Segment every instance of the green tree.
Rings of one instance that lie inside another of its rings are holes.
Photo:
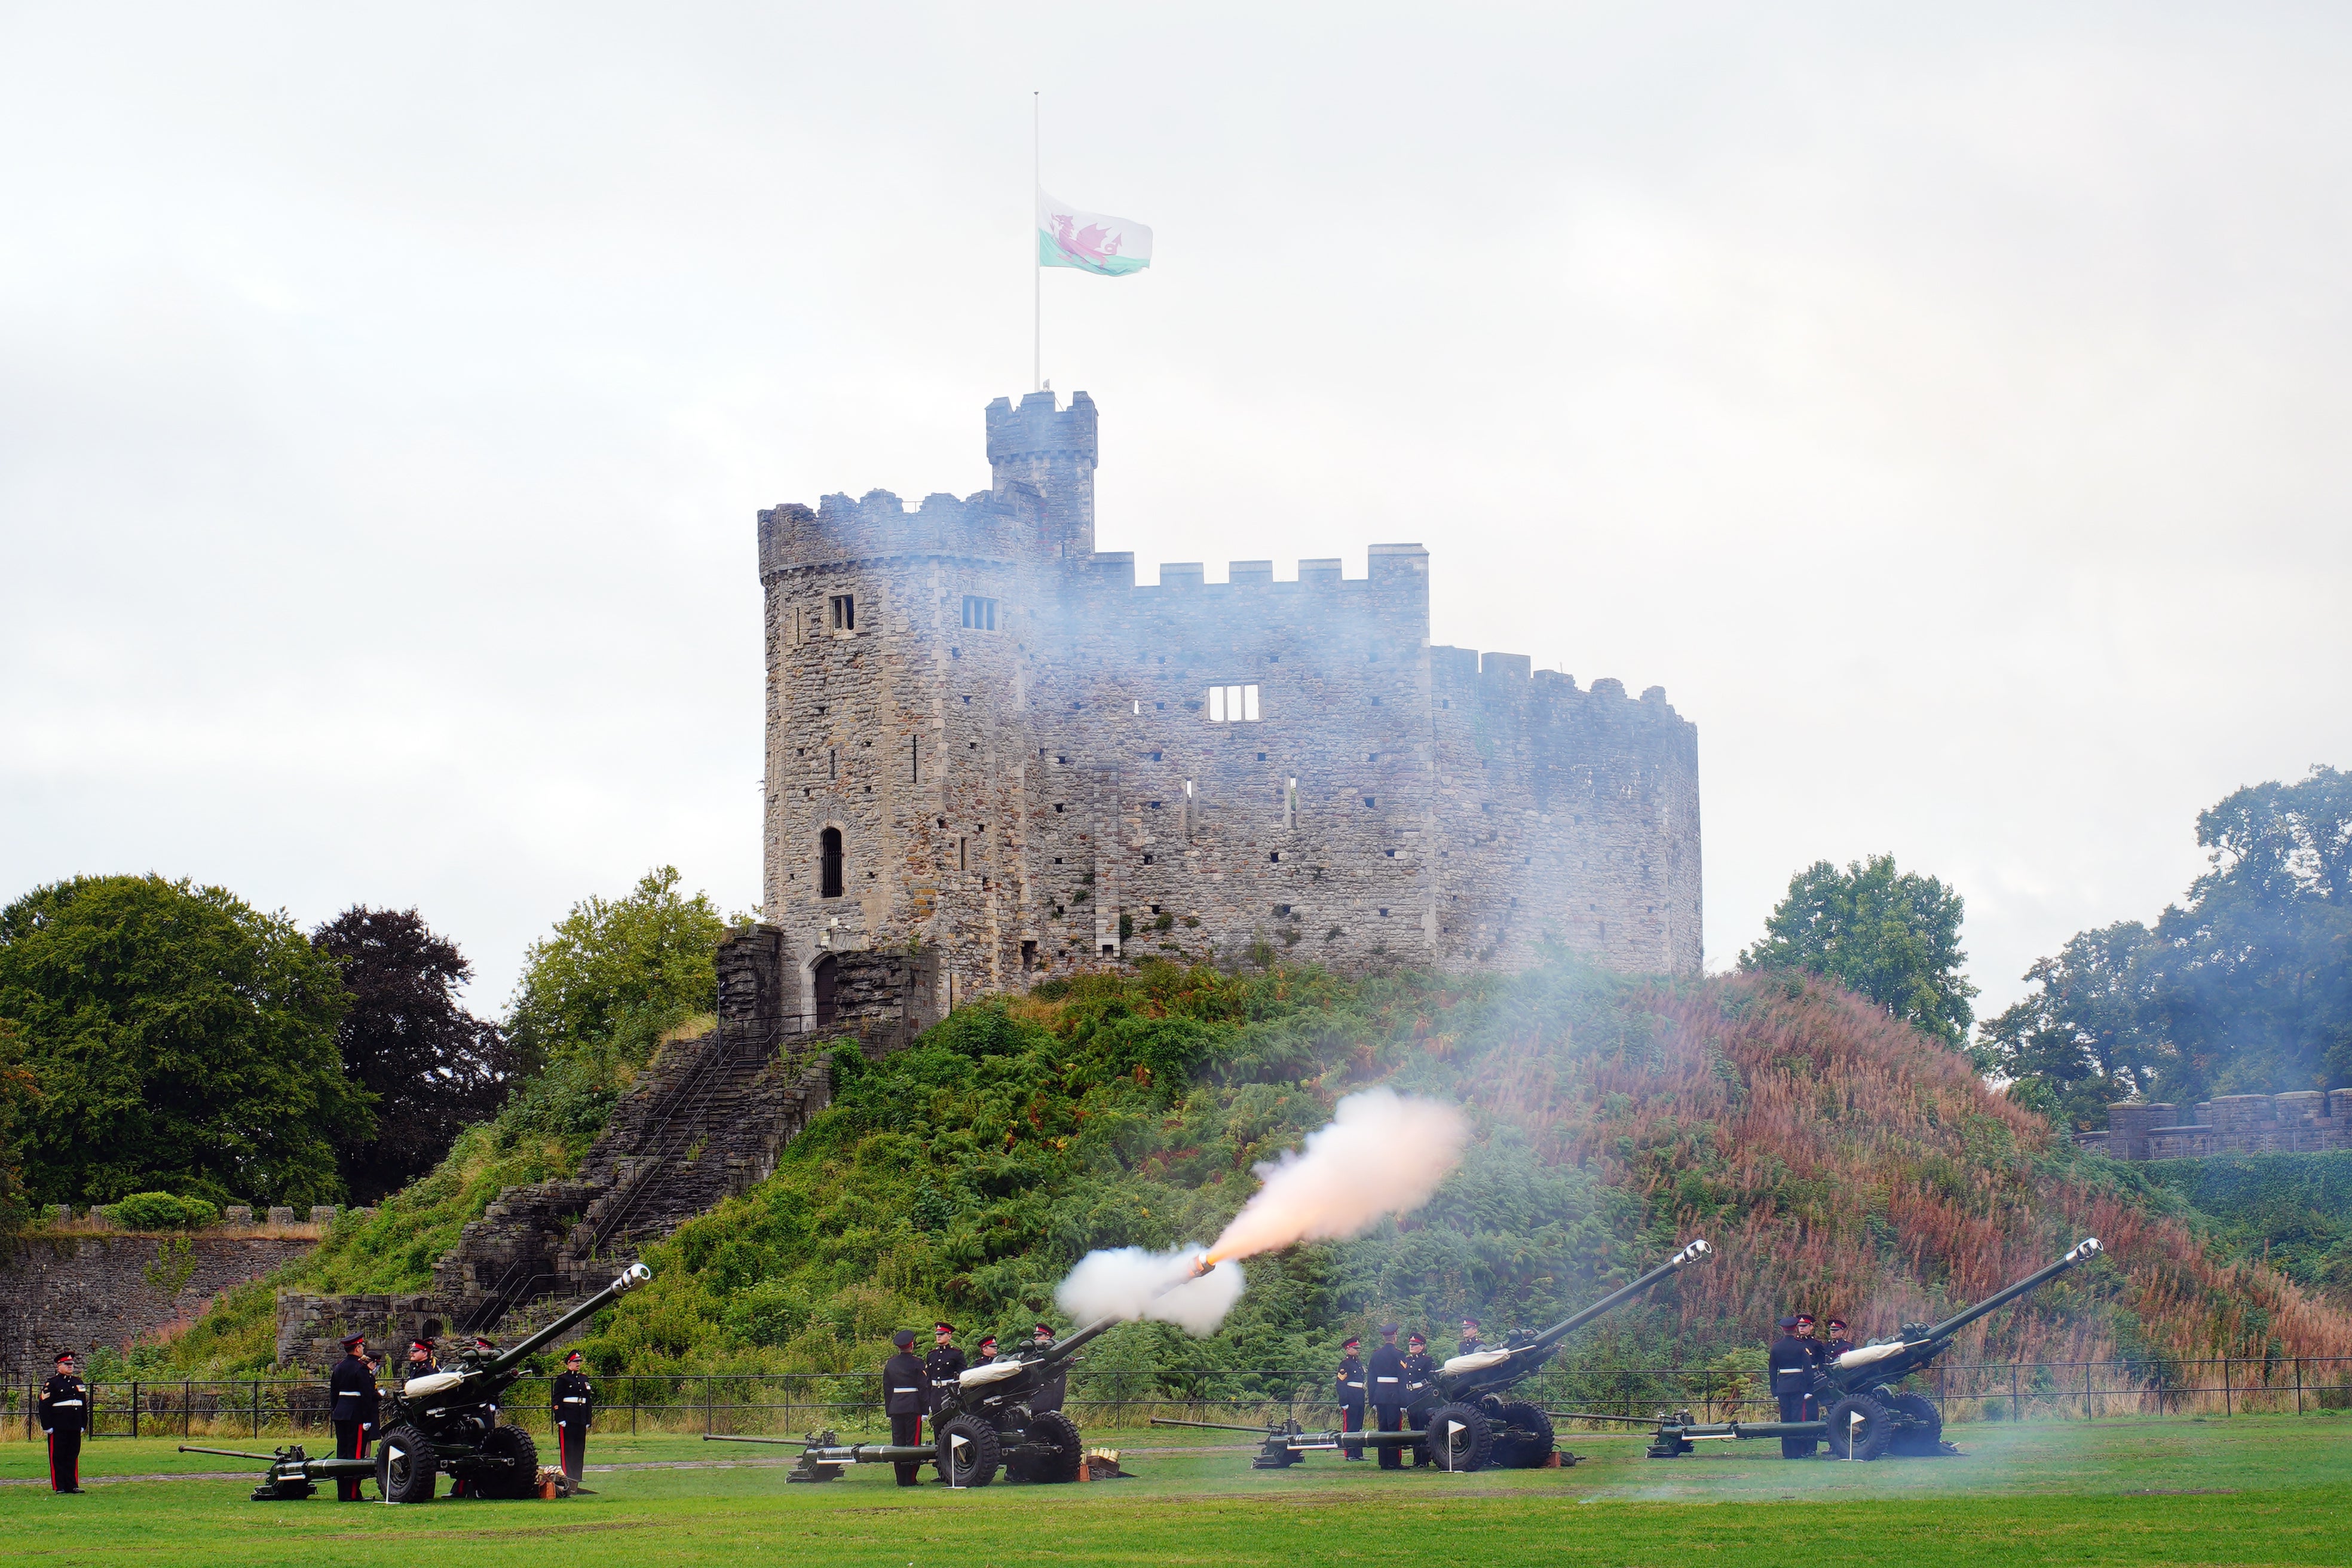
[[[2107,1105],[2149,1089],[2173,1062],[2173,1052],[2152,1023],[2150,1002],[2163,949],[2156,935],[2138,921],[2121,921],[2099,931],[2077,933],[2056,956],[2040,960],[2025,973],[2035,990],[1984,1025],[1972,1057],[1980,1071],[2011,1080],[2011,1097],[2077,1129],[2105,1127]]]
[[[528,1063],[541,1063],[572,1054],[643,1062],[661,1031],[696,1014],[712,1011],[716,1002],[715,954],[728,925],[705,893],[680,896],[678,870],[664,866],[643,876],[629,895],[611,901],[594,895],[576,904],[549,936],[527,949],[525,970],[509,1006],[509,1035]]]
[[[1741,970],[1799,969],[1833,979],[1957,1048],[1964,1045],[1978,989],[1960,973],[1966,956],[1958,946],[1964,900],[1935,878],[1899,873],[1892,855],[1879,855],[1841,869],[1823,860],[1792,877],[1788,894],[1767,920],[1765,939],[1738,956]]]
[[[366,1138],[373,1129],[368,1095],[344,1078],[335,1031],[347,1002],[333,966],[282,914],[262,915],[223,889],[148,876],[83,877],[38,888],[0,911],[0,1015],[14,1021],[37,1095],[21,1113],[21,1144],[30,1194],[38,1202],[105,1200],[150,1190],[301,1206],[342,1196],[334,1152],[337,1140]]]
[[[0,1239],[15,1235],[27,1224],[32,1215],[23,1179],[20,1137],[23,1119],[38,1095],[33,1076],[22,1064],[23,1044],[14,1024],[0,1017]]]

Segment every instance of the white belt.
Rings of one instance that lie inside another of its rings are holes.
[[[82,1407],[83,1402],[79,1400],[52,1401],[52,1409],[58,1409],[73,1407]]]
[[[1352,1388],[1356,1388],[1360,1389],[1364,1387],[1365,1384],[1360,1381],[1353,1381],[1346,1384],[1345,1386]]]
[[[1786,1367],[1775,1369],[1780,1374],[1791,1374],[1800,1373],[1809,1370],[1807,1367]]]
[[[1398,1381],[1395,1377],[1383,1376],[1376,1379],[1377,1382],[1387,1384],[1392,1384]]]
[[[562,1403],[586,1403],[585,1398],[582,1396],[563,1396]]]

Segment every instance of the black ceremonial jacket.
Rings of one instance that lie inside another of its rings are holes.
[[[1398,1408],[1410,1402],[1405,1389],[1406,1376],[1405,1357],[1395,1346],[1384,1345],[1373,1352],[1369,1361],[1370,1403],[1377,1408]]]
[[[1790,1334],[1784,1334],[1771,1345],[1768,1359],[1768,1374],[1773,1394],[1803,1394],[1811,1393],[1821,1347],[1811,1342]]]
[[[45,1431],[78,1434],[87,1431],[91,1396],[89,1386],[74,1375],[56,1374],[47,1381],[38,1402],[39,1422]]]
[[[1360,1410],[1368,1403],[1368,1377],[1363,1361],[1359,1355],[1349,1355],[1343,1358],[1336,1375],[1337,1404]]]
[[[331,1420],[340,1423],[355,1423],[368,1421],[375,1386],[374,1376],[359,1357],[347,1355],[335,1365],[330,1374]]]
[[[586,1426],[593,1417],[594,1404],[593,1385],[583,1373],[567,1371],[554,1379],[551,1388],[551,1419],[560,1424]]]
[[[887,1360],[882,1373],[885,1415],[895,1416],[924,1415],[932,1407],[931,1391],[925,1363],[908,1352],[901,1352]]]
[[[1424,1352],[1408,1354],[1404,1360],[1406,1380],[1405,1386],[1409,1399],[1417,1399],[1433,1386],[1439,1365],[1431,1355]]]

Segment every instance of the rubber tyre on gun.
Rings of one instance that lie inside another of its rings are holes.
[[[1910,1458],[1933,1458],[1942,1453],[1940,1413],[1931,1399],[1918,1393],[1902,1393],[1888,1402],[1890,1409],[1911,1419],[1911,1424],[1898,1426],[1891,1436],[1887,1451],[1895,1456]]]
[[[1505,1404],[1497,1415],[1499,1425],[1490,1428],[1490,1466],[1505,1468],[1529,1468],[1541,1467],[1556,1447],[1555,1430],[1549,1416],[1538,1406],[1522,1401]]]
[[[1062,1412],[1048,1412],[1034,1416],[1027,1434],[1030,1444],[1050,1447],[1051,1453],[1028,1461],[1024,1479],[1047,1485],[1077,1481],[1084,1463],[1083,1436],[1073,1420]]]
[[[518,1500],[535,1496],[539,1466],[535,1442],[530,1434],[518,1426],[507,1425],[496,1428],[483,1444],[482,1451],[488,1458],[509,1461],[504,1467],[483,1468],[476,1490],[478,1496],[495,1500]]]
[[[1885,1408],[1866,1394],[1853,1394],[1838,1400],[1827,1413],[1827,1441],[1834,1459],[1874,1461],[1883,1457],[1894,1426]]]
[[[436,1468],[433,1447],[425,1435],[414,1427],[404,1424],[383,1434],[378,1447],[376,1478],[379,1492],[386,1502],[396,1504],[430,1502],[435,1496]]]
[[[936,1451],[938,1470],[942,1483],[960,1488],[976,1488],[990,1485],[996,1478],[1001,1463],[1001,1446],[996,1429],[968,1415],[952,1418],[938,1430]]]
[[[1429,1415],[1423,1441],[1436,1468],[1451,1471],[1474,1471],[1489,1462],[1492,1432],[1486,1416],[1471,1405],[1450,1403],[1438,1407]]]

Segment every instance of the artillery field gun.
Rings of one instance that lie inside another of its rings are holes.
[[[928,1462],[935,1465],[941,1480],[957,1489],[987,1486],[1003,1471],[1012,1480],[1055,1484],[1077,1480],[1087,1458],[1076,1422],[1059,1411],[1032,1412],[1028,1403],[1046,1382],[1066,1370],[1083,1346],[1124,1320],[1106,1316],[1045,1346],[1032,1348],[963,1370],[954,1384],[937,1384],[938,1398],[930,1415],[937,1437],[931,1445],[838,1444],[833,1432],[815,1433],[803,1439],[711,1436],[705,1440],[782,1444],[803,1450],[788,1480],[810,1483],[838,1479],[844,1468],[855,1464]]]
[[[1451,1357],[1407,1405],[1402,1432],[1304,1432],[1293,1422],[1280,1422],[1260,1429],[1154,1417],[1154,1424],[1258,1432],[1265,1439],[1253,1468],[1282,1468],[1297,1464],[1307,1451],[1410,1446],[1419,1462],[1451,1470],[1544,1467],[1556,1447],[1552,1422],[1540,1406],[1505,1396],[1540,1370],[1569,1334],[1635,1299],[1687,1265],[1713,1255],[1705,1240],[1696,1238],[1659,1267],[1543,1331],[1513,1333],[1504,1346]]]
[[[209,1454],[249,1459],[267,1464],[269,1468],[251,1496],[253,1500],[303,1500],[312,1496],[319,1486],[343,1477],[367,1477],[375,1473],[376,1461],[363,1458],[309,1458],[300,1444],[278,1448],[269,1456],[202,1446],[180,1445],[177,1451]]]
[[[1861,1346],[1815,1371],[1812,1397],[1825,1409],[1824,1419],[1801,1422],[1696,1424],[1686,1410],[1660,1419],[1647,1456],[1657,1459],[1690,1455],[1696,1440],[1790,1437],[1826,1438],[1835,1458],[1874,1460],[1888,1453],[1905,1457],[1932,1457],[1942,1451],[1940,1412],[1925,1394],[1895,1388],[1906,1377],[1931,1363],[1966,1326],[2032,1290],[2103,1250],[2097,1238],[2084,1238],[2055,1262],[1936,1325],[1904,1324],[1898,1339]]]

